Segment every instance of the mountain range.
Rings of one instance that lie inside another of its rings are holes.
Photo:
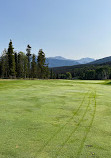
[[[96,61],[94,60],[96,59],[90,58],[86,57],[88,58],[83,58],[79,60],[66,59],[66,58],[59,56],[55,56],[57,57],[50,57],[46,58],[46,63],[48,63],[48,65],[50,68],[55,67],[70,66],[82,64],[86,64],[92,62]]]
[[[106,66],[110,67],[111,65],[111,56],[107,57],[96,60],[95,61],[84,64],[81,64],[70,66],[57,67],[53,68],[54,73],[62,73],[60,74],[68,72],[73,72],[75,68],[76,69],[80,69],[83,68],[85,71],[86,68],[90,68],[88,69],[92,68],[93,70],[94,66],[96,68],[97,67]]]

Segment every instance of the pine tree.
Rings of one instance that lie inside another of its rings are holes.
[[[24,78],[27,78],[28,74],[28,59],[26,55],[24,53]]]
[[[45,54],[42,50],[41,48],[38,53],[37,64],[37,72],[38,78],[43,79],[44,78],[48,78],[49,76],[48,64],[47,66],[45,62],[46,61]]]
[[[23,76],[23,67],[22,54],[20,51],[18,54],[18,61],[17,65],[18,65],[17,73],[17,77],[22,78]]]
[[[8,57],[8,68],[9,66],[8,70],[8,74],[9,78],[15,78],[16,76],[15,68],[15,64],[14,51],[12,50],[14,50],[11,39],[10,41],[8,51],[7,53]]]
[[[14,52],[15,62],[15,66],[16,76],[17,76],[18,64],[18,56],[17,52]]]
[[[2,55],[1,58],[1,78],[4,78],[5,76],[5,56]]]
[[[37,69],[36,58],[34,54],[33,54],[32,58],[31,67],[31,76],[32,78],[36,78],[37,77],[36,73],[37,75]]]
[[[7,51],[5,48],[0,59],[1,65],[1,77],[3,78],[7,78],[8,74],[8,64]]]
[[[31,67],[30,62],[31,50],[31,49],[30,45],[27,45],[26,52],[27,50],[27,54],[26,54],[28,58],[28,67],[27,74],[28,72],[27,76],[29,79],[31,74],[30,69]]]
[[[17,69],[17,77],[22,78],[26,78],[27,74],[27,68],[28,62],[27,57],[23,52],[19,52],[18,55],[18,61],[17,66],[18,64]]]

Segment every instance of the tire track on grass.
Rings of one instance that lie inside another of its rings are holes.
[[[89,96],[89,99],[88,104],[82,117],[76,126],[67,138],[62,144],[60,149],[58,151],[55,157],[58,157],[60,152],[68,141],[71,137],[76,131],[79,127],[81,123],[84,119],[84,118],[88,111],[88,109],[90,105],[91,96],[92,92]]]
[[[38,150],[38,154],[40,154],[44,149],[51,141],[56,135],[60,133],[63,128],[65,128],[68,123],[72,120],[73,120],[74,117],[78,112],[82,106],[85,100],[87,94],[89,94],[89,90],[87,93],[86,92],[82,100],[82,101],[79,106],[77,110],[74,112],[72,117],[61,127],[51,136],[53,137],[49,137],[51,138]]]
[[[91,121],[90,122],[89,127],[85,130],[87,130],[85,135],[82,141],[79,149],[77,154],[77,158],[79,158],[81,153],[84,146],[84,144],[87,138],[88,134],[90,131],[91,127],[92,127],[95,116],[96,110],[96,92],[95,90],[94,101],[94,109]]]

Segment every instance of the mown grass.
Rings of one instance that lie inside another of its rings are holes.
[[[0,80],[0,158],[77,158],[88,158],[92,157],[103,158],[111,158],[111,100],[110,94],[111,90],[111,86],[107,84],[103,81],[86,81],[50,80]]]

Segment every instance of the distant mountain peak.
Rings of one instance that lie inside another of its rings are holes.
[[[95,59],[87,57],[85,58],[81,58],[80,60],[76,60],[81,64],[84,64],[89,63],[95,61]]]
[[[49,57],[47,58],[54,59],[63,60],[67,60],[67,59],[61,56],[57,56],[53,57]]]
[[[56,56],[54,57],[48,57],[47,60],[46,60],[49,65],[49,67],[56,67],[67,66],[71,66],[75,65],[84,64],[94,61],[94,59],[90,58],[86,57],[88,58],[83,58],[79,60],[69,59],[67,59],[61,56]]]

